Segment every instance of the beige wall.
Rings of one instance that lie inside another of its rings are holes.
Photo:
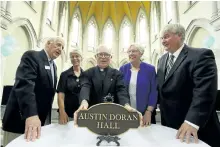
[[[10,19],[4,17],[0,17],[6,22],[7,26],[7,29],[1,28],[1,36],[3,37],[9,34],[10,35],[16,39],[16,49],[11,55],[6,57],[2,56],[1,57],[1,70],[3,70],[3,72],[1,72],[1,95],[2,95],[2,90],[3,86],[6,85],[13,85],[14,83],[15,73],[18,66],[20,62],[21,57],[24,52],[31,49],[38,50],[42,49],[43,45],[37,47],[37,42],[40,36],[40,34],[39,36],[42,19],[43,6],[43,2],[39,1],[35,2],[32,2],[33,5],[31,6],[24,1],[15,1],[11,2],[11,15]],[[44,36],[52,36],[57,35],[58,19],[59,14],[58,11],[59,5],[57,4],[55,9],[54,16],[53,20],[54,20],[53,26],[51,27],[47,24],[44,25],[43,37]],[[61,58],[59,58],[56,62],[58,66],[58,77],[62,71],[61,66]],[[57,107],[56,101],[56,97],[55,99],[54,103],[54,107]],[[2,96],[1,96],[0,99],[1,101]]]

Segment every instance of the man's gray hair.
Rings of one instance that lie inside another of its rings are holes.
[[[145,52],[143,45],[136,43],[132,43],[129,47],[130,50],[131,46],[133,46],[138,50],[139,50],[141,54],[144,54],[144,50]]]
[[[162,30],[160,34],[162,35],[160,36],[164,36],[165,33],[171,33],[176,34],[182,37],[181,38],[182,42],[184,42],[185,38],[185,29],[182,25],[178,24],[167,24]]]
[[[65,45],[65,41],[63,37],[59,36],[54,36],[56,37],[50,37],[43,39],[46,40],[45,42],[45,46],[48,42],[55,42],[60,41],[63,45],[64,47]]]
[[[100,53],[100,49],[105,48],[106,49],[106,53],[110,54],[111,56],[112,52],[111,54],[111,49],[106,45],[104,44],[99,45],[96,49],[96,54]]]

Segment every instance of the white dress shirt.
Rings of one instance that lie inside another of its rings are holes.
[[[131,107],[135,108],[136,110],[136,94],[137,80],[138,71],[134,70],[131,70],[131,76],[129,86],[129,91],[130,101]]]
[[[54,85],[54,64],[53,66],[54,62],[53,61],[49,56],[46,50],[44,49],[45,52],[47,56],[49,65],[50,65],[50,69],[52,77],[53,87]]]
[[[174,54],[174,60],[173,58],[174,63],[173,61],[174,65],[176,60],[177,59],[184,46],[184,43],[177,51],[172,54],[173,56]],[[183,122],[185,122],[198,130],[199,128],[200,127],[186,120]],[[171,54],[172,53],[169,53],[169,57]]]

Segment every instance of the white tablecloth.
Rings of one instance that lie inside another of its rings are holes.
[[[93,133],[86,128],[75,127],[71,121],[66,125],[53,124],[46,126],[42,127],[41,138],[33,142],[27,142],[24,139],[24,135],[22,135],[11,142],[7,147],[75,147],[95,147],[97,142],[97,135]],[[162,125],[152,125],[148,127],[141,127],[137,129],[131,129],[123,134],[119,135],[120,139],[119,141],[121,146],[145,147],[202,147],[210,147],[201,141],[197,144],[192,143],[188,144],[179,142],[181,141],[175,138],[177,131],[173,129],[161,126]],[[108,143],[104,141],[101,144],[101,146],[108,146],[106,145],[115,146],[117,145],[114,142]]]

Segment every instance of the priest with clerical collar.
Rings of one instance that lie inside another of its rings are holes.
[[[112,57],[111,52],[110,48],[109,50],[105,45],[100,45],[97,49],[97,51],[95,55],[95,57],[97,61],[97,66],[91,68],[86,71],[85,72],[86,77],[87,75],[88,81],[83,84],[81,89],[80,96],[80,101],[81,105],[77,112],[76,110],[74,121],[76,125],[76,121],[77,113],[79,110],[86,109],[90,106],[100,103],[104,103],[104,97],[111,95],[113,98],[113,102],[119,104],[123,106],[129,111],[136,111],[135,109],[130,106],[130,100],[129,95],[123,80],[123,76],[121,72],[118,70],[110,67],[110,62]]]

